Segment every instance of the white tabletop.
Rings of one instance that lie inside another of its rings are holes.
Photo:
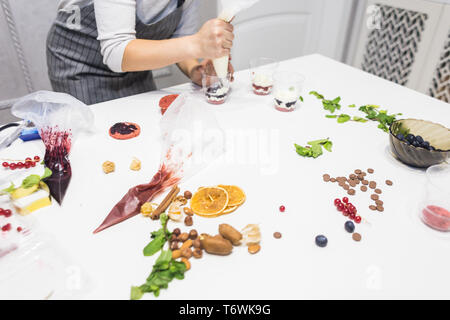
[[[291,113],[277,112],[272,105],[272,97],[257,96],[250,92],[248,71],[236,72],[232,93],[226,104],[214,108],[219,123],[227,133],[240,132],[229,145],[228,153],[238,150],[228,160],[220,159],[180,185],[181,190],[195,190],[201,186],[224,184],[238,185],[247,193],[246,203],[232,214],[213,219],[194,217],[194,227],[200,232],[216,234],[218,223],[228,223],[239,229],[250,223],[259,223],[262,231],[261,252],[251,256],[244,247],[236,247],[230,256],[222,257],[205,254],[201,260],[191,259],[192,267],[183,281],[174,280],[158,299],[288,299],[319,298],[450,298],[450,239],[426,228],[417,218],[418,205],[424,192],[424,171],[407,167],[394,160],[388,150],[389,143],[388,134],[378,129],[376,123],[352,123],[338,124],[335,119],[327,119],[320,101],[306,93],[314,89],[329,98],[342,97],[343,113],[359,114],[346,105],[377,104],[393,113],[401,112],[407,117],[431,120],[450,128],[450,105],[319,55],[311,55],[280,63],[280,69],[294,70],[306,75],[305,101],[301,108]],[[95,116],[95,135],[79,137],[70,156],[73,172],[72,180],[62,207],[55,204],[30,216],[43,231],[53,236],[58,246],[89,276],[90,286],[83,298],[128,299],[131,285],[142,285],[150,272],[156,257],[143,257],[142,250],[149,240],[151,231],[159,228],[159,222],[137,216],[95,235],[91,233],[131,186],[149,181],[158,167],[160,154],[158,139],[160,114],[158,102],[164,94],[189,91],[193,88],[188,84],[164,90],[147,93],[92,106]],[[347,175],[357,168],[375,168],[374,180],[382,184],[385,213],[372,212],[368,209],[370,193],[358,192],[351,200],[370,224],[357,225],[357,232],[362,233],[362,241],[358,243],[342,228],[346,219],[334,209],[333,198],[345,196],[344,190],[335,184],[323,182],[322,175],[327,172],[332,176]],[[296,154],[293,143],[304,145],[308,141],[328,137],[334,142],[333,151],[315,159],[302,158]],[[142,128],[141,136],[127,141],[116,141],[107,135],[108,127],[119,121],[137,122]],[[41,141],[18,143],[1,152],[1,156],[44,154]],[[105,176],[100,166],[107,160],[116,162],[116,172]],[[128,167],[134,155],[143,162],[142,171],[132,172]],[[314,237],[319,234],[328,236],[328,247],[320,248],[315,245]],[[169,227],[187,229],[183,224],[170,223]],[[272,236],[275,231],[282,232],[282,238],[277,240]],[[395,182],[391,188],[384,185],[386,178]],[[280,205],[287,206],[284,214],[278,211]],[[144,298],[154,299],[151,293]]]

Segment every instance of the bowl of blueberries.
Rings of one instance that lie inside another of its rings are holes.
[[[445,162],[450,156],[450,130],[442,125],[424,120],[410,119],[402,119],[394,122],[390,128],[390,144],[392,152],[399,160],[408,165],[416,167],[425,168]]]

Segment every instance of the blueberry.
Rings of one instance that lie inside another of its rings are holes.
[[[413,146],[416,147],[420,147],[420,143],[416,140],[415,139],[412,143]]]
[[[350,233],[353,233],[355,229],[355,226],[353,222],[351,221],[347,221],[344,226],[346,231]]]
[[[317,237],[316,235],[315,241],[316,245],[320,247],[326,247],[327,245],[328,240],[327,239],[324,235],[318,235]]]
[[[415,142],[415,136],[411,134],[409,134],[406,136],[406,140],[412,144],[413,142],[414,140]]]
[[[420,142],[418,143],[421,144],[424,142],[424,141],[422,137],[418,135],[417,137],[416,135],[416,141]]]
[[[428,141],[423,141],[425,142],[422,142],[421,146],[426,149],[428,149],[430,145]]]
[[[398,133],[396,137],[400,140],[403,141],[405,137],[404,136],[403,134],[399,133],[399,135]]]
[[[435,151],[436,150],[435,147],[430,145],[430,150]]]

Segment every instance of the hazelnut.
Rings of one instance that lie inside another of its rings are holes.
[[[193,220],[191,216],[187,216],[184,221],[185,225],[188,226],[192,226],[193,224]]]
[[[193,213],[192,209],[188,207],[184,207],[183,210],[185,214],[189,216],[193,216],[194,213]]]
[[[182,242],[185,242],[189,237],[188,233],[184,232],[185,233],[181,233],[178,237],[178,240]]]
[[[187,199],[191,199],[192,197],[192,193],[189,191],[185,191],[184,193],[184,197]]]
[[[174,232],[171,236],[169,241],[172,242],[176,242],[177,240],[177,235],[174,234]]]
[[[193,247],[196,248],[201,248],[201,242],[199,238],[197,237],[198,238],[193,241]]]
[[[198,236],[198,234],[196,230],[194,229],[190,231],[189,234],[189,239],[195,240]]]
[[[193,254],[194,258],[198,258],[196,259],[202,258],[203,251],[201,251],[203,250],[199,248],[195,248],[193,251]]]
[[[179,249],[179,247],[178,242],[175,241],[171,243],[170,248],[173,252],[174,251],[178,249]]]
[[[178,236],[181,234],[181,230],[178,228],[176,228],[172,231],[173,235]]]

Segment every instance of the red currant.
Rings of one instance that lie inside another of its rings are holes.
[[[280,212],[285,212],[285,206],[281,205],[279,208]]]
[[[349,216],[350,219],[353,220],[355,219],[356,215],[354,213],[350,213]]]
[[[350,212],[349,212],[348,208],[344,208],[343,212],[342,210],[344,216],[349,216]]]
[[[38,156],[34,156],[34,160],[37,162],[40,161],[40,157]]]
[[[341,203],[340,202],[337,206],[338,211],[339,211],[343,212],[345,208],[343,204]]]
[[[31,162],[31,167],[35,167],[36,166],[36,162]]]
[[[9,223],[7,224],[2,227],[2,231],[9,231],[11,228],[11,224]]]
[[[9,167],[11,170],[15,170],[17,167],[15,163],[11,163],[10,165],[9,163]]]
[[[334,201],[335,206],[339,206],[337,205],[341,203],[341,200],[337,198],[334,200]]]
[[[4,209],[4,214],[2,214],[6,217],[10,217],[12,215],[12,211],[8,209],[6,209],[5,211]]]
[[[9,163],[8,162],[4,162],[3,161],[2,166],[5,168],[9,167]]]
[[[349,197],[345,197],[341,200],[345,203],[348,204],[349,199],[347,198]]]
[[[360,223],[361,221],[361,217],[360,216],[356,216],[354,220],[356,224],[357,223]]]
[[[17,231],[20,232],[23,230],[22,227],[18,226],[20,227],[17,227]]]
[[[0,216],[4,215],[4,211],[1,207],[0,210]]]
[[[24,165],[22,162],[19,162],[15,165],[17,165],[17,168],[21,169],[22,167],[23,169]]]
[[[25,160],[25,162],[28,162],[33,160],[29,157],[28,156]]]
[[[25,168],[27,169],[31,167],[31,162],[26,162],[24,165]]]

